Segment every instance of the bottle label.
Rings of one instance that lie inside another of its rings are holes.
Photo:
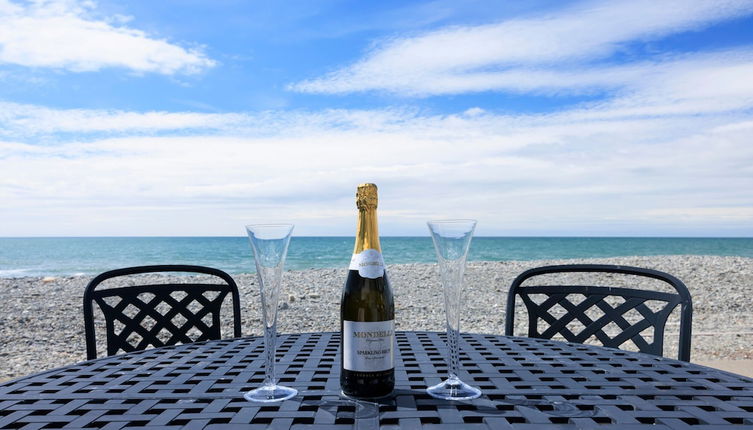
[[[357,254],[353,254],[349,268],[351,270],[358,270],[360,276],[364,278],[374,279],[379,278],[384,276],[384,261],[381,252],[374,249],[368,249]]]
[[[377,372],[389,370],[394,368],[394,320],[374,322],[359,322],[343,320],[343,366],[346,370],[360,372]]]

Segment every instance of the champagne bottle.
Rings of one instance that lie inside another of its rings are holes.
[[[378,199],[376,184],[362,184],[357,187],[356,204],[359,212],[355,246],[341,300],[341,371],[340,382],[344,395],[360,398],[377,398],[389,395],[394,387],[394,304],[392,292],[386,274],[379,241],[376,212]]]

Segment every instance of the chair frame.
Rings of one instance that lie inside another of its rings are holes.
[[[515,278],[508,292],[505,321],[505,335],[512,336],[514,331],[515,305],[516,296],[520,296],[526,307],[529,319],[528,337],[550,338],[559,332],[569,342],[581,343],[592,336],[598,338],[604,346],[617,348],[627,340],[632,340],[642,352],[663,356],[664,330],[668,317],[677,306],[681,307],[680,320],[678,360],[690,361],[692,326],[692,302],[690,294],[684,283],[672,275],[655,270],[628,266],[593,264],[571,264],[539,267],[527,270]],[[523,282],[536,276],[547,274],[577,272],[612,273],[641,276],[655,279],[668,283],[676,290],[677,294],[621,287],[566,285],[546,285],[522,286]],[[645,319],[631,326],[621,315],[635,308]],[[611,339],[602,329],[611,322],[615,323],[624,331]],[[546,311],[557,303],[567,310],[567,314],[558,320]],[[654,313],[643,304],[651,299],[667,303],[663,309]],[[622,297],[626,302],[614,308],[601,300],[608,296]],[[594,321],[583,312],[595,305],[605,314]],[[579,321],[586,328],[576,335],[566,327],[571,321]],[[654,328],[653,343],[649,344],[639,333],[650,327]],[[583,294],[587,299],[576,305],[566,299],[569,294]],[[530,294],[543,294],[549,296],[542,304],[536,304],[530,299]],[[538,318],[550,323],[550,327],[542,333],[538,333]]]
[[[221,338],[220,319],[220,310],[229,292],[232,298],[233,328],[233,337],[241,337],[240,305],[238,288],[233,278],[225,272],[215,268],[193,265],[149,265],[116,269],[99,274],[87,284],[83,298],[83,305],[87,358],[89,360],[97,358],[93,303],[96,302],[101,312],[105,315],[107,347],[107,356],[114,355],[120,350],[127,351],[146,349],[149,345],[160,346]],[[174,329],[171,335],[171,342],[165,343],[157,339],[157,331],[153,330],[149,331],[140,326],[139,321],[119,321],[127,326],[140,327],[134,330],[144,338],[136,347],[115,335],[114,328],[115,315],[108,315],[102,305],[104,298],[115,296],[130,300],[135,299],[139,294],[152,293],[155,297],[166,296],[175,291],[194,293],[198,290],[203,291],[216,291],[220,294],[214,303],[204,304],[212,307],[204,307],[201,313],[195,315],[189,312],[185,313],[180,311],[180,305],[185,309],[188,305],[173,299],[179,307],[173,307],[164,315],[142,309],[138,315],[145,314],[158,322],[155,328],[164,327],[167,323]],[[150,284],[95,290],[105,280],[122,276],[162,272],[182,272],[212,275],[222,279],[225,283]],[[199,323],[205,328],[200,339],[190,339],[185,332],[178,332],[179,328],[172,324],[171,319],[179,313],[188,320],[183,327],[191,327],[188,322]],[[212,326],[207,326],[202,322],[201,317],[212,312]]]

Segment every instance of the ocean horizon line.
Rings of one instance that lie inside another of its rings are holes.
[[[62,236],[44,237],[26,237],[0,238],[0,277],[60,276],[78,274],[91,275],[116,268],[160,264],[187,264],[214,267],[230,273],[249,273],[255,271],[251,248],[245,236],[107,236],[73,237]],[[671,255],[709,255],[753,258],[753,238],[743,237],[693,237],[523,236],[478,236],[472,241],[468,261],[521,261]],[[286,269],[295,270],[347,267],[353,252],[354,236],[293,236],[286,261]],[[429,263],[437,261],[431,238],[427,236],[381,236],[381,246],[385,261],[389,264]]]
[[[474,235],[473,238],[508,238],[521,239],[530,238],[535,239],[558,238],[587,239],[753,239],[753,235],[747,236],[705,235],[691,235],[687,236],[683,235]],[[189,238],[247,238],[243,235],[102,235],[104,236],[91,235],[53,236],[42,235],[38,236],[0,236],[0,239],[86,239],[109,238],[164,238],[168,239]],[[292,237],[307,238],[354,238],[356,234],[350,235],[296,235],[294,233]],[[424,235],[380,235],[380,238],[430,238],[429,234]]]

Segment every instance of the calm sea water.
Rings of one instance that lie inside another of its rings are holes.
[[[215,267],[231,273],[254,272],[254,267],[250,246],[247,239],[242,237],[110,237],[88,238],[0,238],[0,277],[87,275],[95,274],[115,268],[151,264],[195,264]],[[673,255],[709,255],[753,257],[753,238],[605,238],[475,237],[472,243],[469,259],[477,261],[526,260],[627,256]],[[286,268],[293,270],[313,268],[340,268],[348,266],[354,241],[353,237],[292,237]],[[381,241],[385,259],[388,264],[394,264],[436,261],[430,237],[383,237]]]

